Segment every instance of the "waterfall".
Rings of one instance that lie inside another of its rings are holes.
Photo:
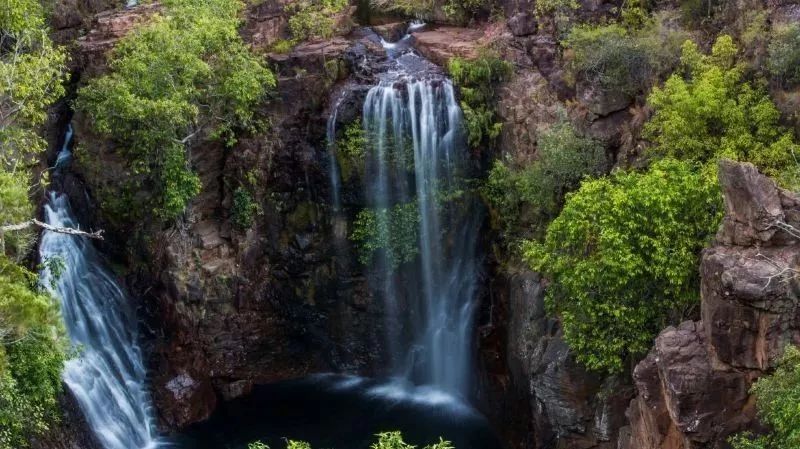
[[[472,333],[478,270],[477,248],[479,217],[463,187],[467,150],[462,134],[462,114],[451,82],[432,64],[410,51],[397,57],[391,70],[368,92],[363,109],[364,125],[370,145],[367,160],[365,194],[369,206],[375,210],[379,229],[394,229],[389,221],[397,219],[392,211],[400,207],[415,213],[417,247],[415,260],[398,264],[391,248],[381,253],[373,271],[376,286],[382,293],[386,306],[389,345],[396,362],[395,373],[418,383],[433,385],[451,392],[466,395],[469,390]]]
[[[63,374],[64,381],[77,400],[91,428],[104,449],[152,449],[162,446],[157,436],[149,394],[145,385],[146,374],[141,350],[137,343],[137,324],[130,306],[130,298],[104,266],[90,242],[86,238],[45,231],[42,237],[39,251],[42,260],[58,257],[63,261],[64,270],[54,279],[54,274],[47,270],[42,273],[43,282],[61,302],[61,309],[72,344],[79,352],[77,357],[67,362]],[[80,227],[72,213],[66,195],[51,191],[45,210],[45,221],[51,225],[61,227]],[[69,146],[73,131],[70,126],[56,164],[56,176],[71,157]]]

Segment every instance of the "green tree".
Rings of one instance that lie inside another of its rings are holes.
[[[532,268],[546,274],[552,282],[547,291],[546,303],[550,311],[560,316],[565,340],[579,361],[591,369],[609,372],[621,371],[628,356],[644,354],[650,347],[653,338],[672,314],[697,301],[699,288],[697,269],[699,253],[715,231],[720,221],[721,197],[714,176],[688,162],[666,159],[655,163],[645,172],[619,172],[607,177],[584,181],[579,190],[568,195],[564,208],[548,228],[543,242],[528,241],[523,246],[524,256]]]
[[[721,36],[716,40],[710,55],[702,54],[692,41],[686,41],[683,46],[681,59],[682,71],[671,76],[661,88],[654,88],[648,99],[655,112],[652,118],[645,126],[645,136],[654,143],[653,154],[703,162],[725,157],[754,163],[763,173],[780,178],[787,185],[797,166],[794,155],[800,148],[794,141],[791,132],[779,125],[780,113],[764,91],[743,80],[742,70],[736,63],[737,48],[729,36]]]
[[[157,217],[168,220],[180,215],[188,203],[200,191],[200,180],[189,166],[186,154],[188,144],[203,137],[225,139],[226,143],[233,144],[236,129],[252,129],[257,124],[254,109],[275,84],[275,77],[250,51],[239,35],[240,14],[245,4],[237,0],[169,0],[164,2],[164,10],[120,41],[111,54],[108,74],[91,81],[79,91],[78,106],[88,114],[96,131],[115,140],[130,163],[130,179],[120,181],[154,186],[155,194],[149,205]],[[131,205],[121,205],[126,211],[138,210]]]
[[[794,346],[789,346],[778,362],[775,372],[771,375],[760,378],[751,389],[751,394],[755,395],[759,417],[763,423],[771,427],[771,432],[757,436],[747,432],[734,436],[730,441],[734,449],[800,449],[800,410],[798,406],[800,402],[800,349]]]
[[[48,38],[43,8],[37,0],[6,0],[0,9],[0,449],[19,449],[28,447],[31,439],[45,431],[59,418],[58,397],[61,390],[60,374],[65,354],[62,324],[55,301],[40,289],[37,276],[20,265],[28,255],[29,232],[2,230],[29,220],[35,211],[28,197],[34,184],[32,169],[45,145],[39,130],[46,120],[48,107],[63,94],[66,55],[63,49],[55,47]]]
[[[349,0],[302,0],[287,4],[286,11],[291,14],[288,24],[294,41],[300,41],[315,38],[331,38],[335,33],[335,16],[343,11],[349,4]]]

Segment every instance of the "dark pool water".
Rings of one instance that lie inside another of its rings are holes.
[[[307,379],[257,386],[252,394],[223,405],[209,421],[196,425],[183,436],[179,444],[185,449],[245,449],[248,442],[259,440],[269,444],[272,449],[284,449],[286,438],[310,442],[314,449],[367,449],[375,440],[375,433],[396,430],[402,431],[406,441],[420,447],[438,440],[440,436],[453,442],[457,449],[501,449],[502,445],[493,435],[485,418],[457,398],[431,388],[411,386],[401,381],[381,381],[353,376],[319,375]]]

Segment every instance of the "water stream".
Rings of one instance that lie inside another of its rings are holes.
[[[39,252],[42,260],[57,257],[63,261],[64,269],[52,284],[53,274],[47,270],[42,273],[43,281],[61,301],[61,308],[71,342],[79,351],[78,356],[66,363],[63,379],[75,397],[98,441],[104,449],[154,449],[164,445],[159,439],[156,431],[141,350],[137,342],[137,325],[130,298],[104,264],[87,238],[46,231],[42,236]],[[79,228],[80,224],[75,219],[65,194],[51,191],[45,210],[45,222],[53,226]],[[54,178],[58,177],[71,158],[69,147],[73,131],[69,127],[62,150],[57,157]]]

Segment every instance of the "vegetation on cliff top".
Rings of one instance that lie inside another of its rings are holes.
[[[0,449],[20,449],[28,446],[32,438],[47,430],[59,418],[58,397],[61,390],[60,374],[65,356],[63,329],[56,302],[41,286],[36,275],[20,265],[29,255],[30,232],[20,231],[0,231]],[[0,16],[0,149],[0,227],[17,224],[30,219],[35,211],[28,196],[47,179],[34,179],[33,167],[46,145],[39,132],[47,117],[47,108],[63,94],[66,53],[53,45],[47,35],[43,8],[37,0],[14,0],[4,3]]]
[[[751,392],[755,397],[758,410],[758,415],[762,422],[771,428],[771,432],[764,435],[757,435],[747,432],[732,437],[730,442],[734,449],[800,449],[800,411],[797,406],[800,402],[800,349],[794,346],[789,346],[777,363],[777,368],[773,374],[758,379],[752,387]]]
[[[129,165],[128,179],[121,179],[119,183],[133,190],[154,189],[154,194],[145,207],[119,203],[113,215],[123,216],[146,209],[160,219],[170,220],[181,214],[189,202],[200,191],[200,180],[188,162],[187,149],[193,141],[204,137],[219,138],[232,145],[237,129],[253,129],[258,125],[254,110],[275,83],[274,75],[252,54],[239,35],[240,13],[245,4],[237,0],[170,0],[164,2],[164,11],[120,41],[111,54],[108,74],[92,80],[79,91],[78,107],[88,114],[95,129],[117,142]],[[109,196],[120,197],[116,192]]]

